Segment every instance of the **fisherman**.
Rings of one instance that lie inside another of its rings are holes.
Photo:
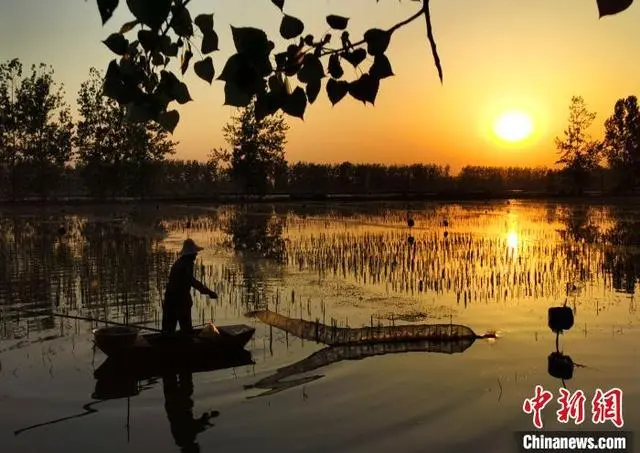
[[[186,239],[183,244],[180,256],[171,268],[163,302],[163,308],[162,331],[166,334],[174,333],[176,329],[176,324],[180,324],[180,332],[189,334],[192,330],[192,325],[191,310],[193,303],[191,296],[191,288],[194,288],[203,294],[209,295],[212,299],[217,299],[217,294],[208,288],[194,277],[194,265],[197,254],[204,249],[196,245],[192,239]]]

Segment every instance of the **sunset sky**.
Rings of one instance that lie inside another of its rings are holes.
[[[598,112],[593,134],[600,135],[604,119],[611,114],[616,99],[632,94],[640,95],[640,44],[637,29],[640,25],[640,6],[636,3],[619,15],[598,19],[596,0],[432,0],[432,22],[444,70],[444,85],[440,84],[426,37],[424,20],[418,20],[395,33],[388,54],[396,76],[384,80],[374,108],[348,97],[333,108],[323,90],[319,98],[307,111],[304,121],[292,118],[286,155],[288,161],[335,162],[431,163],[450,164],[455,171],[464,165],[552,165],[557,157],[552,139],[565,128],[570,96],[582,94],[591,110]],[[27,65],[43,61],[54,66],[57,80],[63,82],[74,109],[77,92],[91,65],[105,70],[113,54],[100,42],[131,18],[123,0],[112,20],[102,28],[95,0],[14,0],[0,5],[0,61],[18,57]],[[235,109],[223,106],[223,83],[215,80],[211,87],[190,72],[185,77],[194,102],[178,107],[182,118],[174,136],[180,143],[175,158],[204,160],[211,148],[224,146],[221,129]],[[321,35],[328,30],[324,16],[331,13],[350,17],[350,33],[360,36],[369,27],[387,28],[412,14],[420,5],[411,1],[383,0],[286,0],[285,11],[305,21],[305,32]],[[213,54],[217,77],[233,48],[229,25],[262,27],[281,50],[283,42],[278,35],[280,12],[269,0],[193,0],[190,5],[192,16],[213,12],[221,50]],[[516,145],[505,145],[496,138],[492,129],[498,115],[514,109],[531,115],[534,135]],[[347,76],[355,75],[345,65]]]

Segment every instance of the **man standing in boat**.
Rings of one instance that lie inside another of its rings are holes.
[[[193,302],[191,295],[191,288],[194,288],[203,294],[210,295],[208,296],[217,300],[217,294],[208,288],[194,277],[194,266],[197,254],[204,249],[196,245],[192,239],[186,239],[183,244],[180,256],[171,268],[163,302],[163,308],[162,331],[166,334],[174,333],[176,329],[176,324],[180,324],[180,331],[184,333],[190,333],[192,330],[192,325],[191,310]]]

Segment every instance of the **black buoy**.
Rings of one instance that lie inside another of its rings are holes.
[[[447,238],[448,237],[448,233],[446,230],[444,233],[444,237]]]
[[[562,331],[571,329],[574,324],[574,317],[573,312],[571,308],[566,306],[560,307],[550,307],[548,310],[548,325],[551,330],[556,333]]]
[[[413,236],[409,236],[408,238],[408,242],[410,245],[414,244],[415,239],[414,238]]]
[[[414,224],[414,219],[410,217],[409,217],[407,221],[407,223],[410,228],[414,226],[415,222]]]
[[[449,225],[448,221],[446,219],[443,221],[443,225],[444,227],[448,227]]]
[[[574,365],[573,361],[570,357],[559,352],[552,352],[548,357],[548,373],[553,377],[564,380],[568,380],[573,377]]]

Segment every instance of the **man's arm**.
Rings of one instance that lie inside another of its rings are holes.
[[[214,293],[213,291],[206,287],[203,283],[199,281],[194,277],[192,275],[191,280],[191,286],[201,293],[204,294],[210,294]]]

